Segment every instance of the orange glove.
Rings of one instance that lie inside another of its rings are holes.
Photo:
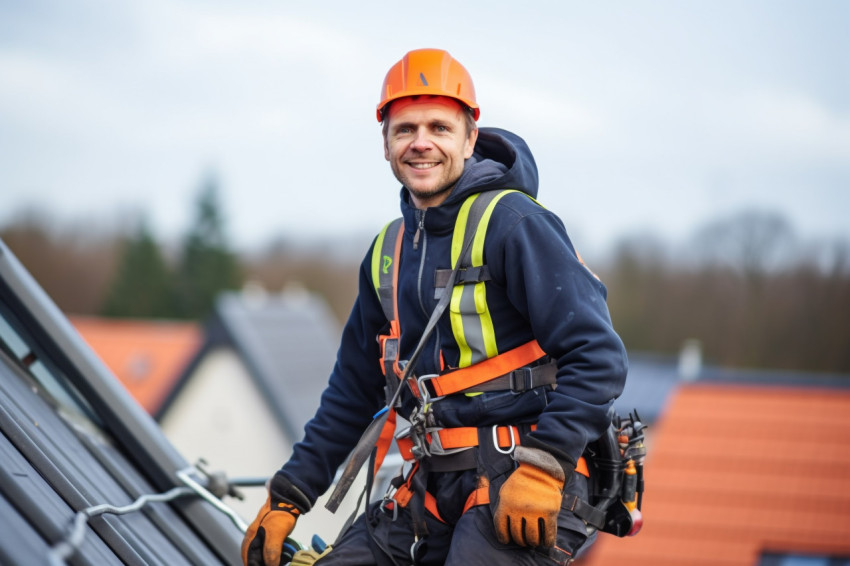
[[[310,509],[311,505],[307,497],[287,479],[278,472],[269,483],[269,496],[255,519],[248,528],[243,539],[241,550],[242,561],[245,566],[280,566],[284,542],[293,530],[298,516]]]
[[[494,516],[494,522],[497,539],[503,544],[514,543],[521,546],[542,547],[554,547],[556,540],[558,515],[560,511],[565,480],[565,471],[555,457],[542,449],[520,446],[515,449],[514,458],[520,465],[508,478],[500,489]]]

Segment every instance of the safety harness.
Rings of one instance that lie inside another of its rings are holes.
[[[443,373],[406,378],[407,384],[415,396],[425,405],[452,394],[510,389],[522,391],[545,385],[555,385],[556,369],[553,363],[530,365],[547,357],[535,339],[503,354],[498,351],[493,324],[487,307],[485,283],[491,278],[483,257],[484,239],[491,214],[500,199],[514,190],[484,192],[470,196],[462,205],[454,229],[451,252],[451,264],[457,266],[453,289],[445,289],[452,270],[438,269],[435,275],[436,284],[435,298],[439,299],[443,293],[451,292],[450,318],[452,330],[460,351],[459,367]],[[401,378],[403,369],[398,358],[398,346],[401,330],[397,314],[397,287],[399,260],[403,233],[403,219],[399,218],[385,226],[377,238],[372,255],[372,280],[389,324],[389,333],[378,337],[381,348],[381,366],[388,379],[388,401],[398,385],[398,380],[390,380],[391,374]]]
[[[425,488],[426,472],[457,471],[479,468],[483,471],[478,488],[469,493],[463,510],[495,501],[500,485],[490,480],[498,477],[505,478],[513,468],[512,451],[536,425],[443,428],[437,425],[431,411],[433,404],[450,395],[477,395],[487,391],[510,390],[516,392],[555,387],[557,367],[535,340],[505,352],[499,352],[486,299],[486,282],[490,280],[489,270],[484,261],[484,241],[490,217],[499,200],[515,190],[480,192],[468,197],[461,207],[454,228],[451,250],[451,270],[437,270],[435,296],[439,305],[427,327],[432,327],[448,301],[452,331],[460,350],[458,368],[444,369],[441,373],[418,376],[412,371],[418,351],[407,361],[399,359],[400,324],[398,314],[397,286],[404,226],[402,217],[388,223],[376,238],[371,261],[372,281],[389,325],[388,332],[377,337],[381,351],[380,364],[386,378],[386,407],[364,435],[376,448],[370,464],[370,473],[374,478],[395,437],[401,456],[412,465],[407,474],[394,479],[380,506],[383,511],[395,517],[399,507],[408,507],[412,514],[415,538],[419,540],[428,534],[421,511],[426,508],[437,520],[442,521],[435,499]],[[620,495],[625,467],[616,435],[624,428],[618,423],[610,429],[605,441],[594,443],[586,453],[601,459],[590,465],[583,455],[575,470],[588,477],[590,486],[599,486],[600,492],[591,503],[566,494],[562,506],[571,510],[592,528],[610,532],[606,511]],[[419,403],[409,417],[410,427],[395,435],[396,410],[400,405],[400,387],[407,387]],[[330,499],[336,505],[347,487],[339,486]],[[342,478],[353,477],[348,467]],[[594,475],[606,478],[594,482]],[[607,449],[616,447],[616,455]]]

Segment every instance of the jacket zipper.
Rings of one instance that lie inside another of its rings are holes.
[[[424,218],[427,210],[417,210],[416,214],[418,218],[418,225],[413,238],[413,249],[417,251],[421,240],[422,248],[417,283],[417,293],[421,308],[427,320],[433,314],[428,311],[425,305],[422,284],[425,264],[427,245],[427,234],[425,233]],[[439,331],[439,325],[434,329],[435,351],[433,355],[433,367],[440,369],[440,357],[439,344],[441,343]]]
[[[416,214],[418,218],[418,225],[413,237],[413,249],[418,250],[421,233],[424,232],[424,222],[425,210],[417,210]]]

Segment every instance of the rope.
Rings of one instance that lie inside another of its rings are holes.
[[[75,515],[66,536],[50,548],[48,559],[50,566],[64,566],[67,559],[71,557],[82,544],[86,533],[86,526],[90,518],[105,514],[124,515],[142,510],[148,503],[163,502],[169,502],[181,497],[192,495],[199,496],[230,518],[243,534],[247,529],[247,525],[235,511],[223,503],[220,499],[192,477],[192,473],[199,472],[209,477],[207,473],[198,467],[192,466],[176,472],[177,477],[186,485],[175,487],[163,493],[142,495],[132,503],[124,506],[116,506],[109,504],[101,504],[89,507],[79,511]],[[229,485],[255,485],[260,480],[235,480]]]
[[[131,504],[122,507],[118,507],[108,504],[102,504],[90,507],[77,512],[72,522],[71,528],[65,539],[51,547],[48,557],[51,566],[60,566],[65,564],[65,560],[74,554],[82,543],[86,532],[85,527],[89,519],[106,513],[120,515],[131,513],[139,510],[149,503],[154,502],[167,502],[183,496],[195,494],[195,490],[190,487],[175,487],[167,492],[160,494],[147,494],[140,497]]]

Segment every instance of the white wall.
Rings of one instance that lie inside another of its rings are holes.
[[[280,467],[291,452],[292,443],[277,426],[275,419],[238,356],[229,348],[220,348],[211,352],[201,362],[161,421],[162,430],[191,464],[202,458],[206,460],[210,471],[224,471],[228,477],[267,477]],[[224,501],[250,522],[267,496],[264,488],[246,488],[242,490],[246,497],[244,502],[227,497]]]
[[[199,365],[161,421],[161,426],[166,435],[191,464],[202,458],[208,462],[207,469],[214,472],[223,470],[229,478],[243,477],[269,477],[284,463],[291,453],[293,442],[282,433],[267,404],[240,359],[232,348],[220,348],[209,353]],[[362,472],[338,511],[335,515],[323,509],[328,493],[318,501],[311,512],[300,518],[292,537],[307,546],[313,535],[318,533],[328,544],[334,540],[353,509],[365,481]],[[231,507],[249,524],[267,498],[265,488],[243,488],[244,501],[227,497],[223,502]]]

